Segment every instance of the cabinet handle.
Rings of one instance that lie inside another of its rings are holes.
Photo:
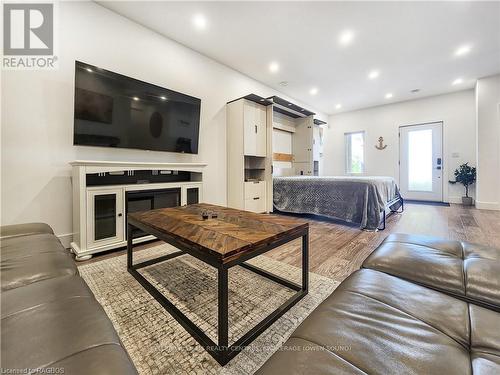
[[[118,215],[118,217],[122,217],[122,213],[118,213],[117,217]]]
[[[258,200],[261,198],[259,197],[254,197],[253,200]]]
[[[254,125],[255,129],[255,133],[259,132],[258,131],[258,129],[257,125]]]

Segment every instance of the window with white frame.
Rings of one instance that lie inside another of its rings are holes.
[[[364,131],[359,131],[361,132],[346,133],[345,136],[346,162],[346,174],[353,174],[364,173]]]

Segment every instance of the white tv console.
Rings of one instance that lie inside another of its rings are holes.
[[[70,163],[72,167],[73,202],[73,242],[71,242],[71,250],[79,261],[91,258],[93,254],[117,248],[126,246],[126,214],[129,201],[127,197],[138,196],[134,202],[136,208],[149,201],[154,205],[152,197],[140,198],[142,193],[147,196],[148,192],[157,194],[159,202],[177,205],[184,205],[190,203],[202,202],[203,175],[204,163],[150,163],[128,162],[92,161],[82,161],[78,160]],[[134,243],[144,242],[156,238],[152,236],[144,236],[134,239]]]

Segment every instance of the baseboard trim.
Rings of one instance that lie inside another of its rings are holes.
[[[404,199],[404,203],[412,204],[429,205],[440,206],[444,206],[448,207],[450,206],[449,202],[432,201],[428,201],[422,200],[423,201],[417,200],[410,200],[406,199],[405,201]]]
[[[487,202],[477,201],[476,200],[475,205],[477,209],[494,210],[500,210],[500,204],[497,202]]]
[[[71,248],[70,244],[73,240],[73,233],[69,233],[65,234],[58,234],[56,235],[60,241],[66,249],[70,249]]]
[[[452,196],[453,197],[448,197],[447,202],[448,200],[448,203],[458,204],[462,204],[462,197]]]

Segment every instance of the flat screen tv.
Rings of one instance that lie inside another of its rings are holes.
[[[140,149],[198,154],[198,149],[201,100],[197,98],[128,77],[82,62],[76,61],[75,72],[74,135],[74,145],[80,145]]]

